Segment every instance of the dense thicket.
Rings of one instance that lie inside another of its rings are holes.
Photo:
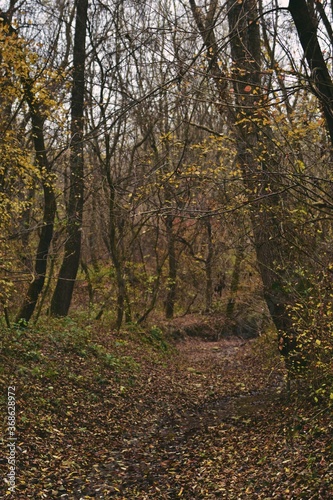
[[[167,318],[193,311],[219,312],[226,315],[228,327],[257,333],[266,318],[271,317],[280,335],[280,350],[284,353],[303,344],[296,340],[303,335],[302,322],[307,318],[307,343],[330,349],[330,340],[323,345],[316,323],[321,310],[321,323],[331,340],[330,282],[332,257],[331,233],[333,84],[329,61],[332,56],[332,9],[329,2],[290,1],[288,9],[275,0],[211,1],[151,0],[147,2],[109,0],[103,3],[93,0],[88,8],[85,2],[12,2],[4,7],[1,22],[0,96],[1,102],[0,237],[0,298],[8,326],[14,318],[23,323],[42,314],[67,315],[74,287],[73,306],[86,308],[97,319],[107,312],[117,329],[125,322],[144,322],[153,311],[163,311]]]

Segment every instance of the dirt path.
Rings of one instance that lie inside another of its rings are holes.
[[[11,331],[3,340],[2,358],[5,371],[0,378],[5,385],[14,373],[17,389],[18,457],[16,500],[41,499],[83,500],[88,499],[142,500],[254,499],[318,500],[333,499],[333,425],[329,407],[317,406],[297,397],[287,403],[283,395],[283,363],[277,352],[274,340],[264,337],[251,341],[244,341],[238,338],[222,339],[218,342],[189,338],[179,342],[173,347],[146,332],[114,335],[102,329],[91,334],[74,323],[71,330],[67,323],[60,328],[48,334],[43,330],[15,337]],[[0,470],[7,474],[8,466],[3,454],[0,458]]]
[[[128,419],[128,427],[116,435],[113,447],[106,462],[97,465],[82,484],[77,486],[77,498],[160,499],[188,498],[192,500],[203,498],[244,498],[233,492],[235,488],[228,483],[238,477],[244,466],[245,456],[239,461],[236,451],[243,444],[245,454],[250,433],[248,428],[255,424],[261,433],[263,424],[266,437],[280,431],[279,426],[271,426],[270,432],[265,432],[280,400],[281,373],[278,368],[273,374],[270,366],[255,365],[252,342],[230,337],[214,343],[190,339],[178,344],[178,355],[166,366],[151,371],[137,390],[137,394],[128,405],[128,412],[134,411],[134,419]],[[224,454],[233,465],[222,472],[213,469],[220,464]],[[250,492],[249,486],[240,489]],[[258,442],[254,448],[258,451]],[[263,459],[260,453],[258,460]],[[247,492],[244,497],[249,498]]]

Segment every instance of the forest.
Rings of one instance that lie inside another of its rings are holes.
[[[0,373],[3,445],[1,498],[44,498],[189,499],[328,499],[333,497],[333,451],[332,428],[333,384],[333,224],[333,3],[324,0],[139,0],[0,0]]]

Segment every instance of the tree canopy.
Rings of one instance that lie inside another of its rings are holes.
[[[277,330],[281,352],[288,353],[296,348],[299,326],[304,319],[300,308],[315,319],[320,304],[327,304],[332,262],[331,231],[333,109],[331,4],[324,2],[291,0],[287,7],[274,0],[212,1],[151,0],[143,4],[135,1],[78,1],[71,5],[60,2],[12,2],[2,4],[1,24],[0,97],[3,104],[1,114],[1,303],[6,324],[24,324],[43,315],[66,316],[71,307],[83,307],[97,319],[107,312],[118,330],[124,323],[144,323],[151,314],[164,312],[167,318],[193,311],[226,313],[228,328],[237,329],[239,321],[251,324],[257,333],[262,322],[271,320]],[[309,334],[313,341],[319,340],[314,328]]]

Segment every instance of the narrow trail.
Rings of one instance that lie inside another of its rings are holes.
[[[215,333],[205,339],[186,337],[174,345],[145,333],[110,335],[102,329],[87,341],[86,331],[82,331],[82,338],[75,323],[72,330],[47,336],[43,330],[15,339],[12,332],[4,339],[5,347],[1,353],[7,371],[2,374],[3,387],[15,372],[15,386],[19,387],[17,403],[18,439],[16,500],[41,499],[84,500],[88,499],[143,500],[194,500],[224,498],[230,500],[238,499],[324,500],[333,498],[333,423],[330,405],[316,404],[303,396],[310,392],[294,393],[288,402],[285,397],[284,364],[276,349],[275,340],[267,335],[248,341],[237,338],[223,338],[217,342]],[[0,471],[8,472],[7,460],[0,457]]]
[[[136,398],[129,402],[129,412],[139,405],[140,409],[135,415],[133,424],[115,437],[114,446],[110,451],[107,461],[99,465],[86,477],[85,485],[78,485],[76,498],[113,498],[122,499],[187,498],[193,500],[197,498],[244,498],[240,496],[233,496],[232,489],[228,484],[232,472],[227,470],[217,473],[217,482],[200,478],[207,469],[209,450],[214,450],[213,454],[218,453],[218,464],[224,453],[229,457],[235,452],[235,443],[247,443],[249,435],[249,426],[257,425],[266,427],[277,407],[281,398],[282,375],[278,368],[272,375],[272,367],[255,366],[251,342],[234,337],[215,342],[208,342],[197,339],[189,339],[178,344],[178,354],[172,362],[158,370],[149,372]],[[273,432],[280,431],[271,427]]]

